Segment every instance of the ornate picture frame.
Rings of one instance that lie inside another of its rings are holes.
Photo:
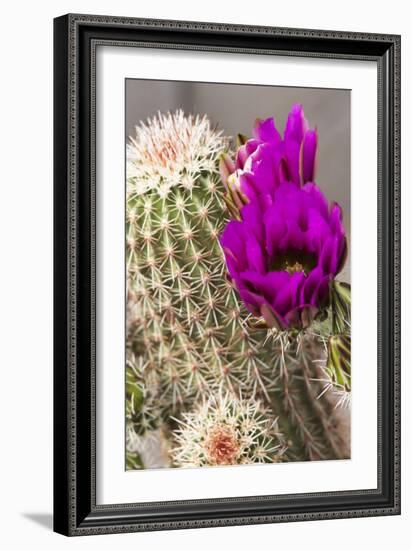
[[[400,36],[390,35],[142,19],[70,14],[54,19],[54,380],[54,530],[67,536],[252,524],[400,514]],[[96,197],[99,191],[96,185],[96,82],[99,78],[96,56],[97,49],[105,44],[111,47],[151,48],[222,53],[374,62],[377,67],[377,204],[366,204],[367,209],[378,209],[378,242],[377,397],[377,488],[334,491],[138,502],[134,503],[99,504],[96,499],[98,478],[97,465],[97,394],[96,323],[99,313],[96,294],[97,265],[96,248],[99,237],[96,221]]]

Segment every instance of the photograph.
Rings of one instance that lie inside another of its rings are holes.
[[[125,279],[125,470],[275,464],[276,469],[289,462],[344,460],[351,459],[351,386],[351,90],[337,89],[126,78],[125,83],[125,203],[124,207]]]
[[[400,39],[397,35],[168,20],[68,14],[55,19],[54,302],[54,531],[69,536],[310,521],[400,514]]]

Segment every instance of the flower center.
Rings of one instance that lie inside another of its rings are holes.
[[[285,271],[286,271],[291,274],[298,272],[304,272],[305,275],[306,273],[306,272],[303,265],[297,261],[293,264],[289,264],[288,262],[285,262],[285,268],[284,266]]]
[[[285,271],[291,274],[302,272],[305,276],[316,266],[316,258],[314,254],[301,251],[287,251],[286,253],[277,255],[272,263],[271,269],[275,271]]]
[[[224,465],[235,464],[239,449],[239,445],[235,431],[233,427],[224,424],[214,426],[208,436],[205,445],[210,462],[217,465]]]

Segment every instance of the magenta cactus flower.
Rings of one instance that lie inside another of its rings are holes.
[[[245,305],[253,315],[264,318],[268,326],[284,330],[295,328],[300,329],[308,326],[322,308],[328,305],[330,283],[343,267],[347,251],[342,209],[335,202],[330,206],[318,186],[311,181],[314,175],[317,140],[317,132],[308,128],[300,105],[293,107],[288,119],[283,140],[275,127],[273,119],[258,121],[254,131],[254,138],[241,145],[238,151],[233,172],[226,174],[226,181],[231,179],[239,219],[231,220],[226,226],[220,239],[229,273]]]
[[[274,191],[282,183],[289,182],[294,184],[298,187],[308,182],[314,181],[316,163],[317,141],[317,130],[309,128],[301,105],[296,104],[292,108],[287,120],[283,140],[277,129],[273,118],[268,118],[264,120],[257,120],[253,132],[253,139],[245,140],[241,135],[241,144],[237,151],[235,162],[230,159],[228,155],[224,155],[220,164],[220,169],[222,180],[227,189],[232,206],[231,211],[235,210],[237,215],[240,208],[251,200],[260,202],[264,205],[271,204]]]

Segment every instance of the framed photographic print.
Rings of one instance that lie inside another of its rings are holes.
[[[55,19],[55,212],[54,529],[66,536],[396,514],[400,512],[400,46],[399,36],[80,15],[67,15]]]

